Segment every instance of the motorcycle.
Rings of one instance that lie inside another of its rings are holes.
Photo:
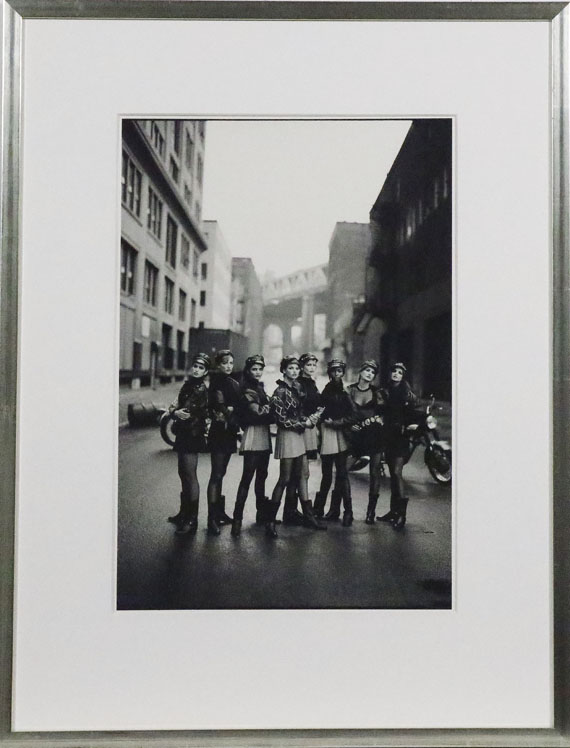
[[[417,447],[425,446],[424,461],[428,470],[435,481],[441,484],[450,484],[452,479],[452,452],[450,443],[440,439],[437,429],[437,419],[433,414],[435,399],[433,394],[424,411],[416,411],[416,416],[413,421],[406,426],[404,433],[408,440],[410,448],[409,460]]]
[[[172,428],[174,420],[168,409],[165,409],[159,419],[159,426],[161,437],[168,445],[173,447],[175,442],[175,435]]]

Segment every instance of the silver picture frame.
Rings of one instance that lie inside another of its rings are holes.
[[[221,0],[3,0],[1,186],[0,315],[0,575],[0,742],[7,746],[197,746],[452,746],[570,746],[570,501],[570,306],[568,65],[569,61],[569,2],[364,2]],[[545,22],[550,24],[552,101],[552,310],[552,385],[553,487],[554,617],[553,663],[555,694],[553,730],[316,730],[151,732],[11,733],[11,715],[16,479],[19,280],[21,152],[20,148],[22,124],[21,95],[23,56],[22,35],[26,20],[39,18],[68,19],[229,19],[260,20],[355,20],[375,22],[390,20]]]

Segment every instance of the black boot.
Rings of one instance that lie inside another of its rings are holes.
[[[183,493],[180,493],[180,508],[177,514],[168,516],[167,521],[174,524],[179,524],[182,518],[183,514],[183,506],[184,500]]]
[[[229,524],[232,524],[232,518],[228,516],[225,512],[225,496],[221,494],[218,498],[217,507],[217,524],[221,526]]]
[[[322,494],[318,491],[315,496],[313,511],[314,516],[319,519],[323,518],[326,501],[327,497],[326,494]]]
[[[324,519],[328,521],[335,521],[339,520],[340,516],[340,508],[342,497],[341,493],[338,489],[333,489],[331,496],[331,500],[329,510],[324,516]]]
[[[396,510],[396,503],[399,500],[392,495],[390,501],[390,511],[381,516],[377,516],[376,519],[383,522],[391,522],[395,519],[397,515]]]
[[[275,519],[280,506],[280,502],[276,501],[268,501],[267,512],[267,520],[265,526],[266,535],[271,538],[277,538],[278,536],[276,529],[276,523]]]
[[[199,501],[197,500],[192,502],[188,502],[187,508],[183,506],[182,515],[178,523],[175,533],[178,535],[195,534],[197,530],[198,522],[198,517]]]
[[[238,519],[234,516],[233,521],[232,519],[231,535],[235,537],[239,536],[241,532],[242,523],[242,519]]]
[[[396,510],[396,517],[392,521],[392,527],[396,530],[402,530],[406,523],[407,506],[408,502],[408,498],[401,498],[397,499]]]
[[[378,499],[378,495],[370,495],[367,510],[365,523],[370,525],[375,523],[375,512]]]
[[[304,526],[316,530],[326,530],[328,529],[326,524],[318,520],[314,513],[313,509],[309,500],[304,502],[300,502],[303,510]]]
[[[285,496],[283,515],[283,523],[287,525],[303,526],[305,522],[303,514],[297,510],[298,494],[296,485],[291,486],[287,486]]]
[[[351,526],[353,521],[352,500],[350,490],[347,490],[343,498],[344,506],[344,512],[342,522],[342,526],[345,527]]]
[[[217,503],[208,504],[208,515],[207,526],[208,534],[218,536],[221,532],[220,527],[218,523],[218,507]]]

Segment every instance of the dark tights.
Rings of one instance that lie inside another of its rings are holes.
[[[404,464],[404,457],[388,457],[388,465],[390,473],[391,494],[393,498],[403,498],[404,494],[404,486],[402,473]]]
[[[223,479],[226,473],[229,461],[231,457],[231,453],[227,452],[211,452],[211,473],[207,489],[208,505],[216,504],[222,492],[222,487]]]
[[[255,474],[255,483],[254,487],[256,499],[259,500],[264,498],[265,490],[265,484],[268,473],[268,468],[270,456],[270,451],[252,451],[243,453],[243,470],[241,479],[238,488],[236,502],[233,515],[234,519],[243,520],[243,512],[252,479]]]
[[[198,453],[178,452],[178,472],[181,482],[182,489],[181,500],[181,512],[187,515],[191,504],[196,504],[199,500],[200,489],[197,476]]]
[[[306,463],[307,459],[306,454],[293,458],[284,458],[280,459],[280,469],[279,478],[272,493],[271,501],[277,504],[281,502],[282,496],[284,491],[289,485],[298,486],[299,496],[302,503],[308,501],[308,491]]]
[[[382,459],[382,453],[370,454],[369,473],[369,492],[370,496],[378,496],[380,491],[380,479]]]
[[[335,488],[341,491],[343,495],[350,495],[350,486],[347,467],[347,452],[343,452],[337,454],[321,455],[322,467],[322,478],[320,486],[319,493],[325,501],[331,486],[333,466],[334,465],[336,469]]]

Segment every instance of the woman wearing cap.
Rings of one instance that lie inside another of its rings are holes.
[[[271,440],[269,426],[273,419],[270,410],[270,403],[261,379],[265,366],[264,356],[257,354],[246,359],[243,375],[240,399],[238,405],[238,419],[244,431],[241,442],[240,453],[243,457],[243,470],[241,479],[238,487],[231,532],[236,538],[241,532],[244,508],[252,479],[255,475],[255,489],[257,516],[256,521],[264,521],[268,500],[265,496],[265,486],[271,449]]]
[[[343,526],[351,526],[353,518],[351,491],[347,467],[348,441],[343,431],[353,423],[354,415],[351,400],[343,385],[343,378],[346,368],[344,361],[333,359],[328,363],[327,370],[330,380],[321,392],[321,402],[324,407],[321,423],[321,446],[322,478],[319,490],[315,498],[315,515],[322,516],[332,481],[333,464],[336,469],[336,482],[337,490],[333,492],[329,511],[324,518],[328,520],[337,520],[340,516],[340,501],[344,502]]]
[[[320,405],[321,398],[316,384],[313,378],[317,369],[318,358],[313,353],[303,353],[298,360],[301,370],[298,381],[303,395],[302,406],[302,413],[311,420],[311,427],[305,429],[303,434],[307,458],[305,462],[305,470],[307,481],[309,477],[309,468],[308,461],[316,459],[318,455],[318,431],[316,427],[323,409]],[[297,510],[298,485],[290,484],[286,490],[283,517],[284,524],[304,525],[306,521],[304,515]]]
[[[308,489],[306,473],[306,449],[303,435],[306,428],[311,428],[316,421],[305,416],[302,409],[303,396],[298,380],[300,372],[299,359],[295,356],[286,356],[281,360],[280,370],[284,378],[277,381],[277,387],[271,399],[272,410],[277,424],[277,434],[275,448],[275,458],[280,460],[280,472],[278,481],[274,488],[268,507],[266,532],[269,537],[276,538],[275,520],[284,491],[288,486],[297,482],[302,509],[307,525],[316,529],[322,529],[313,514],[308,497]]]
[[[366,455],[370,456],[369,471],[369,497],[366,516],[366,524],[374,524],[376,507],[379,495],[382,453],[385,447],[385,440],[383,424],[383,409],[384,401],[380,389],[372,384],[378,370],[378,365],[375,360],[370,359],[363,362],[360,366],[358,380],[347,388],[354,406],[357,421],[351,428],[351,451],[357,456]]]
[[[384,406],[386,438],[386,456],[390,474],[391,492],[390,511],[377,519],[381,521],[389,521],[395,529],[401,530],[406,522],[408,498],[404,497],[403,468],[409,457],[409,444],[404,432],[407,416],[407,411],[417,405],[417,398],[405,378],[406,368],[403,363],[399,362],[393,365],[390,372],[390,377],[387,387],[382,390],[385,402]]]
[[[225,498],[222,494],[222,484],[232,454],[236,452],[239,427],[236,410],[240,394],[240,386],[232,376],[234,361],[233,353],[228,349],[221,349],[215,356],[216,370],[210,375],[209,404],[212,421],[208,438],[211,461],[211,473],[207,489],[208,505],[212,510],[208,527],[212,534],[220,534],[220,525],[231,523],[231,519],[225,512]]]
[[[176,401],[170,406],[169,410],[174,419],[173,430],[176,436],[174,448],[178,455],[178,473],[181,481],[180,508],[178,514],[167,518],[177,526],[176,534],[196,533],[200,491],[197,475],[197,467],[199,454],[207,451],[206,435],[209,423],[208,392],[205,381],[210,365],[210,360],[207,354],[199,353],[193,357],[188,379],[183,384]],[[211,511],[209,507],[209,525]]]

